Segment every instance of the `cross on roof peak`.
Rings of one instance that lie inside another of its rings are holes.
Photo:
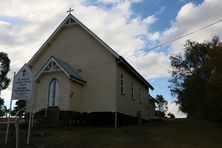
[[[73,11],[75,10],[70,8],[68,9],[70,10],[66,11],[67,13],[71,14],[72,10]]]

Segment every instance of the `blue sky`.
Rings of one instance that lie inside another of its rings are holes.
[[[151,30],[154,31],[163,31],[171,26],[171,21],[173,21],[177,15],[178,12],[184,4],[191,2],[198,5],[199,4],[200,4],[204,1],[202,0],[144,0],[143,2],[139,3],[137,3],[132,7],[134,11],[143,17],[154,14],[157,14],[158,19],[154,25],[152,25]]]
[[[134,4],[132,7],[135,12],[139,15],[143,17],[144,17],[155,14],[157,15],[158,19],[150,28],[151,32],[159,31],[163,31],[169,28],[171,24],[171,22],[176,19],[174,18],[176,17],[178,12],[184,4],[191,2],[197,5],[201,4],[204,0],[144,0],[143,2]],[[158,93],[162,95],[170,102],[174,102],[175,98],[171,96],[169,88],[168,88],[170,84],[169,79],[170,81],[171,77],[157,77],[159,78],[155,78],[148,80],[153,86],[154,86],[155,90],[151,92],[151,95],[155,97]],[[168,50],[164,47],[160,48],[162,49],[156,49],[159,50]]]
[[[126,58],[138,72],[154,86],[155,90],[150,93],[155,97],[157,94],[161,94],[169,101],[169,111],[174,113],[177,117],[184,116],[178,112],[178,106],[174,102],[176,98],[172,97],[168,88],[170,76],[170,66],[169,55],[176,54],[183,52],[183,45],[187,39],[194,40],[200,42],[211,39],[214,34],[221,36],[222,28],[220,23],[207,29],[172,43],[168,45],[151,51],[136,55],[136,53],[144,51],[161,43],[170,40],[216,21],[222,18],[220,10],[222,10],[222,1],[218,0],[74,0],[53,0],[53,2],[42,0],[34,0],[30,1],[22,0],[18,1],[10,0],[6,1],[0,0],[0,51],[6,52],[12,60],[9,76],[12,79],[13,72],[19,70],[25,62],[28,62],[29,60],[67,15],[66,11],[71,7],[75,10],[73,14],[117,52],[122,56]],[[8,89],[3,91],[2,95],[7,105],[9,104],[11,89],[11,84]]]

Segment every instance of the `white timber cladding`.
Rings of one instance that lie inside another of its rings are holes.
[[[141,82],[141,77],[135,76],[132,71],[118,63],[116,61],[120,57],[113,50],[82,24],[71,15],[69,15],[66,19],[70,17],[75,20],[69,20],[64,26],[60,25],[48,40],[44,44],[31,60],[30,59],[29,65],[34,76],[37,76],[37,74],[42,67],[52,56],[59,59],[68,64],[78,71],[81,78],[87,83],[78,83],[74,81],[61,70],[61,67],[56,66],[56,64],[52,62],[48,67],[46,67],[33,85],[33,94],[35,103],[34,106],[34,111],[37,107],[40,111],[39,105],[44,108],[44,102],[47,102],[48,98],[48,91],[50,83],[53,78],[57,79],[59,84],[59,100],[58,105],[60,110],[82,112],[114,112],[116,111],[128,115],[136,117],[138,111],[140,111],[143,119],[150,119],[154,111],[152,103],[148,99],[149,87],[143,82]]]
[[[140,88],[139,90],[139,94],[140,104],[144,103],[143,102],[142,90]]]
[[[99,112],[112,111],[112,112],[116,110],[116,76],[117,70],[115,57],[103,46],[96,40],[78,25],[75,25],[67,27],[63,27],[45,49],[40,52],[35,58],[30,65],[32,71],[35,76],[39,70],[46,62],[51,56],[57,57],[80,71],[81,76],[87,83],[82,86],[78,84],[72,84],[76,82],[69,83],[71,82],[65,74],[61,72],[64,78],[62,81],[66,81],[66,83],[70,85],[64,85],[65,88],[63,93],[66,93],[65,99],[60,99],[59,106],[61,105],[61,110],[68,110],[86,112]],[[35,95],[39,94],[36,100],[40,99],[45,100],[47,97],[46,92],[48,85],[48,80],[53,76],[49,73],[46,74],[40,77],[40,82],[34,86],[33,90],[37,89],[38,93],[34,92]],[[74,101],[76,98],[81,100],[79,104]],[[67,98],[71,99],[71,104],[67,104]],[[77,92],[78,88],[82,92]],[[47,79],[47,81],[43,81],[42,79]],[[62,87],[60,83],[60,89]]]
[[[141,111],[142,115],[142,118],[147,120],[150,119],[150,104],[148,100],[148,86],[145,85],[140,81],[132,74],[125,68],[119,65],[117,65],[117,83],[118,81],[117,88],[117,108],[118,112],[135,117],[137,116],[137,112],[140,111]],[[124,76],[124,84],[125,94],[122,94],[121,91],[121,77],[122,73]],[[134,97],[134,99],[132,99],[132,87],[133,89]],[[132,81],[133,83],[133,87],[132,86]]]
[[[131,86],[131,97],[133,101],[134,99],[134,84],[132,79]]]
[[[70,92],[70,110],[78,112],[84,112],[83,108],[84,104],[83,91],[82,91],[84,86],[77,83],[71,83]]]
[[[41,105],[46,103],[43,102],[46,102],[47,104],[48,100],[49,86],[52,80],[54,79],[58,80],[59,87],[58,94],[59,94],[58,99],[58,107],[62,110],[66,111],[70,110],[70,105],[69,107],[70,102],[69,95],[70,82],[67,76],[62,72],[52,72],[54,73],[49,73],[42,75],[38,81],[36,88],[37,87],[36,91],[37,91],[35,100],[36,98],[37,103],[35,108],[39,108],[39,110],[46,107],[46,105]],[[39,107],[42,106],[41,108]]]

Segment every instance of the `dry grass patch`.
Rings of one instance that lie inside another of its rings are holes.
[[[21,143],[22,147],[43,148],[109,148],[124,148],[122,147],[131,148],[143,148],[147,147],[152,148],[166,147],[173,148],[204,148],[213,147],[218,148],[222,147],[222,129],[217,124],[209,122],[204,121],[200,121],[181,119],[174,120],[170,120],[158,122],[152,122],[145,124],[141,126],[136,126],[120,127],[116,129],[109,127],[72,127],[54,128],[40,129],[32,130],[31,143],[30,147],[25,145],[26,139],[26,130],[21,130]],[[11,135],[7,146],[0,144],[0,147],[6,147],[4,148],[14,147],[14,135]],[[43,136],[38,133],[43,131]]]

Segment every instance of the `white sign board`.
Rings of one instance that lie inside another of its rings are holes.
[[[27,65],[25,64],[14,77],[12,93],[12,100],[27,100],[31,99],[32,95],[32,86],[33,76],[31,71]]]

